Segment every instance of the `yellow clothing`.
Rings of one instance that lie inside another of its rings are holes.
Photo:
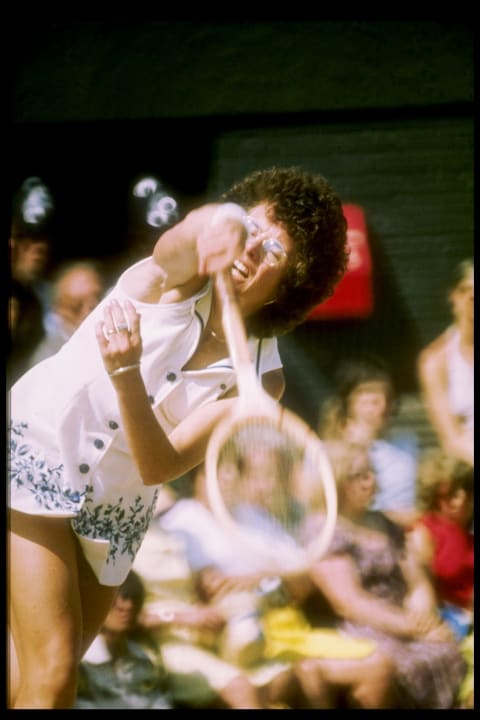
[[[465,707],[473,707],[474,683],[474,635],[473,630],[463,639],[460,647],[463,656],[467,663],[467,671],[459,690],[458,698],[458,702]]]
[[[371,655],[377,647],[373,641],[365,639],[351,638],[334,629],[324,628],[313,628],[300,610],[292,607],[270,609],[262,617],[262,624],[266,642],[264,653],[266,659],[278,659],[293,661],[301,657],[313,657],[335,659],[360,659]]]

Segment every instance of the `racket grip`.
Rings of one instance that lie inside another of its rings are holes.
[[[243,319],[238,306],[229,270],[216,273],[216,282],[219,293],[222,300],[222,322],[228,345],[234,366],[237,371],[245,370],[251,366],[251,362],[249,350],[248,341]]]
[[[217,287],[223,303],[230,302],[237,305],[235,293],[231,279],[230,272],[229,270],[225,270],[217,273],[216,276],[216,281]]]

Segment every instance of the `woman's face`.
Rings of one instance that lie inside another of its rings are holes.
[[[376,489],[376,481],[374,473],[369,460],[368,453],[360,452],[354,456],[349,464],[348,471],[341,483],[339,489],[339,498],[342,514],[352,517],[362,514],[370,505],[373,499]]]
[[[125,598],[118,594],[104,622],[104,628],[109,631],[117,633],[126,632],[135,626],[139,612],[139,610],[132,598]]]
[[[13,276],[25,282],[32,282],[41,278],[46,270],[49,258],[50,250],[49,240],[44,236],[31,236],[33,237],[16,238],[11,240],[12,250],[12,270]]]
[[[368,382],[359,384],[353,391],[348,398],[347,411],[348,420],[370,426],[372,430],[376,433],[381,431],[387,419],[388,409],[388,390],[384,382]]]
[[[58,296],[55,308],[59,314],[74,328],[78,327],[87,316],[99,303],[103,294],[103,288],[101,280],[97,273],[88,269],[79,268],[73,270],[66,275],[60,283],[58,291]]]
[[[287,271],[289,265],[294,259],[294,243],[285,230],[279,225],[271,222],[268,217],[269,206],[265,204],[259,204],[252,209],[248,215],[251,231],[242,254],[234,263],[231,273],[239,304],[245,317],[249,316],[269,302],[275,299],[277,290]],[[274,244],[273,253],[269,248]]]
[[[462,487],[454,492],[445,494],[438,499],[438,504],[441,514],[447,517],[453,522],[463,527],[469,527],[473,518],[474,501],[472,493],[468,493]]]

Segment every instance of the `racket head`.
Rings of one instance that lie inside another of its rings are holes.
[[[214,429],[208,446],[205,463],[207,493],[211,509],[230,535],[255,555],[256,565],[264,561],[266,571],[282,574],[304,572],[327,551],[334,531],[337,514],[337,494],[333,472],[322,441],[305,422],[279,404],[263,405],[257,413],[239,403],[235,411]]]

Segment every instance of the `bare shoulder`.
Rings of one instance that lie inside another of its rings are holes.
[[[431,561],[433,552],[433,540],[430,532],[426,526],[421,522],[417,522],[407,535],[407,546],[408,552],[413,554],[423,565],[429,565]]]
[[[151,256],[129,268],[124,274],[122,280],[122,288],[133,299],[148,303],[168,303],[181,301],[191,296],[203,286],[205,279],[198,276],[197,269],[198,264],[195,246],[195,239],[199,229],[211,217],[216,206],[212,205],[205,205],[188,213],[181,221],[164,232],[156,242]]]
[[[418,363],[419,371],[423,373],[438,370],[445,366],[446,358],[448,349],[452,341],[452,329],[448,328],[440,335],[421,350],[418,357]]]

